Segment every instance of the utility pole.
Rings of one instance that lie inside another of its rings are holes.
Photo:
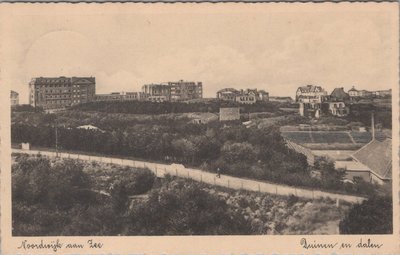
[[[372,110],[371,117],[371,126],[372,140],[375,140],[375,124],[374,117],[374,113]]]
[[[56,157],[58,157],[58,125],[57,120],[56,118],[55,125],[55,145],[56,153]]]

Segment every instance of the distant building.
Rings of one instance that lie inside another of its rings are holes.
[[[117,92],[111,92],[113,93],[105,94],[96,94],[95,97],[95,101],[122,101],[122,97],[121,93]]]
[[[170,88],[171,93],[170,91],[171,99],[173,101],[184,101],[189,100],[198,99],[203,97],[203,91],[202,82],[192,82],[180,80],[181,81],[175,82],[169,82],[167,83]]]
[[[327,93],[321,86],[307,85],[305,86],[299,87],[296,92],[296,102],[302,103],[313,104],[319,104],[326,100],[327,98]]]
[[[217,94],[217,98],[221,100],[228,101],[236,102],[236,97],[239,93],[239,91],[233,88],[225,88],[223,89],[218,91]]]
[[[77,128],[77,129],[81,129],[88,130],[98,131],[100,132],[105,133],[105,131],[100,129],[100,128],[97,127],[92,125],[83,125],[78,127]]]
[[[335,88],[332,92],[329,98],[329,101],[336,102],[348,102],[350,100],[350,96],[349,94],[345,92],[343,87],[339,88]]]
[[[239,120],[240,118],[240,111],[239,107],[233,107],[229,108],[220,108],[220,115],[219,117],[220,121],[226,121]]]
[[[95,99],[95,101],[137,101],[144,100],[145,98],[143,93],[141,92],[113,92],[109,94],[96,94]]]
[[[248,89],[246,90],[242,90],[236,95],[236,99],[235,101],[241,104],[252,104],[256,103],[258,95],[257,90],[252,90]]]
[[[89,102],[95,99],[95,77],[62,77],[48,78],[43,77],[33,78],[29,84],[30,93],[29,100],[30,105],[37,107],[41,107],[47,110],[64,108],[72,105]]]
[[[15,106],[19,104],[19,93],[15,92],[16,91],[11,90],[10,97],[11,102],[11,106]]]
[[[351,99],[366,98],[370,98],[372,97],[377,93],[369,91],[365,90],[358,90],[353,86],[348,92]]]
[[[170,82],[158,84],[147,84],[142,86],[142,92],[146,100],[158,102],[169,101],[185,101],[190,100],[199,99],[203,97],[203,88],[201,82],[192,82],[180,80],[176,82]]]
[[[354,86],[348,91],[349,96],[352,97],[359,97],[359,93],[358,90],[356,90]]]
[[[390,89],[386,90],[382,90],[374,91],[372,92],[375,97],[391,97],[392,93],[392,90]]]
[[[288,103],[293,103],[293,99],[290,97],[269,97],[269,101],[273,102]]]
[[[151,101],[157,102],[170,101],[171,97],[171,91],[170,86],[169,86],[165,84],[147,84],[142,86],[142,91],[146,100]]]
[[[244,89],[238,90],[231,88],[224,88],[226,89],[219,90],[217,93],[217,98],[224,101],[228,101],[237,102],[241,104],[253,104],[257,102],[258,101],[263,101],[268,102],[269,100],[269,93],[264,90],[250,89]]]
[[[320,118],[321,114],[321,108],[322,104],[320,103],[314,103],[312,104],[308,103],[304,103],[300,102],[299,105],[299,112],[300,116],[308,117],[313,118]]]
[[[336,101],[332,102],[325,102],[322,104],[327,105],[328,111],[328,113],[334,116],[341,117],[343,117],[347,116],[350,112],[349,107],[346,106],[344,102],[341,102]],[[323,108],[325,107],[323,106],[322,106]]]

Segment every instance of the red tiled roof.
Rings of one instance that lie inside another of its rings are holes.
[[[352,155],[355,160],[367,166],[374,174],[378,176],[382,179],[392,179],[392,139],[386,139],[382,141],[374,140],[364,146],[359,150]]]

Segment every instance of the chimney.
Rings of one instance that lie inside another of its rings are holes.
[[[375,129],[374,118],[374,114],[372,111],[371,116],[371,128],[372,136],[372,140],[375,140]]]

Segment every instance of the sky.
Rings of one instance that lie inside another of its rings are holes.
[[[353,86],[360,89],[387,89],[398,84],[398,24],[396,3],[386,3],[378,6],[366,4],[298,4],[249,4],[245,6],[238,4],[213,5],[165,4],[119,4],[106,9],[104,5],[45,5],[40,8],[12,8],[3,12],[1,47],[3,55],[1,81],[20,94],[20,103],[28,103],[28,84],[32,77],[83,76],[96,76],[96,93],[105,93],[117,91],[140,91],[143,84],[182,80],[203,82],[204,97],[215,97],[216,91],[225,87],[265,89],[272,96],[294,96],[297,87],[309,84],[323,86],[329,93],[336,87],[344,87],[346,91]]]

